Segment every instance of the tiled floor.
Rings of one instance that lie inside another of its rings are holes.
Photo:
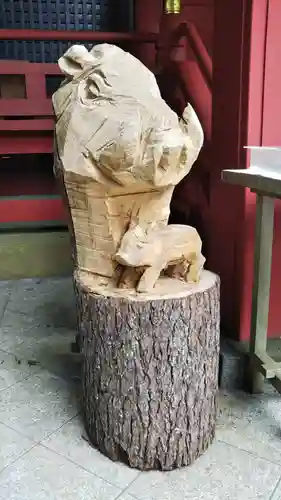
[[[220,412],[217,429],[217,439],[208,451],[192,467],[168,473],[141,473],[110,461],[89,445],[83,437],[83,427],[79,414],[79,356],[70,354],[70,345],[75,335],[75,311],[72,287],[70,279],[55,280],[27,280],[11,283],[0,283],[0,500],[188,500],[255,500],[281,500],[281,397],[271,389],[262,397],[254,397],[241,393],[224,393],[220,395]]]

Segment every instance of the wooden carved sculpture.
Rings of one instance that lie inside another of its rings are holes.
[[[161,271],[173,264],[183,263],[182,273],[178,265],[176,276],[189,281],[198,281],[203,259],[201,252],[200,239],[195,230],[173,226],[163,229],[167,224],[170,211],[170,203],[174,188],[189,172],[198,155],[203,143],[203,131],[193,108],[189,104],[180,120],[162,99],[154,75],[134,57],[115,46],[104,44],[95,47],[89,52],[83,46],[73,46],[58,62],[67,78],[52,99],[56,116],[56,171],[63,179],[70,210],[74,235],[76,264],[79,269],[89,272],[98,287],[106,286],[129,288],[136,286],[138,291],[147,292],[154,284]],[[140,278],[139,245],[130,225],[132,217],[136,212],[140,214],[138,221],[139,230],[147,240],[151,261],[144,265],[149,268],[138,287],[136,277]],[[130,262],[121,256],[125,241],[131,255],[135,252],[135,259],[130,258]],[[152,264],[154,251],[158,256],[161,247],[161,265],[156,269]],[[167,240],[171,248],[176,245],[178,249],[165,255]],[[136,269],[126,270],[127,265]],[[192,264],[191,271],[186,270]]]
[[[138,292],[146,292],[151,290],[154,286],[160,275],[163,270],[169,271],[169,275],[176,278],[185,279],[185,281],[192,283],[198,283],[205,259],[201,254],[202,242],[195,228],[189,226],[177,225],[170,225],[163,227],[152,229],[147,232],[139,225],[131,224],[129,229],[122,238],[120,247],[116,255],[116,259],[121,265],[137,268],[144,268],[143,273],[139,280],[136,288]]]
[[[89,53],[83,46],[73,46],[58,62],[67,78],[54,95],[53,102],[56,116],[55,139],[55,171],[63,187],[69,218],[75,267],[74,280],[78,308],[79,340],[83,353],[82,376],[82,400],[87,432],[92,443],[113,460],[122,460],[134,468],[169,470],[189,464],[204,452],[213,439],[216,419],[219,341],[219,281],[216,275],[202,269],[205,260],[201,253],[201,239],[194,227],[168,224],[171,198],[175,187],[189,172],[199,153],[203,142],[202,128],[192,107],[188,104],[180,120],[161,97],[154,75],[137,59],[115,46],[103,44],[95,46]]]

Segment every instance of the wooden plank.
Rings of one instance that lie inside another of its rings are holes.
[[[49,230],[47,229],[58,230],[63,230],[67,229],[67,223],[60,220],[56,221],[57,220],[47,220],[43,219],[45,220],[31,221],[10,222],[4,223],[0,223],[0,234],[9,231],[18,231],[16,232],[24,231]]]
[[[0,198],[0,227],[1,229],[1,224],[25,222],[56,221],[57,223],[64,224],[66,223],[66,216],[63,204],[61,198],[58,196],[50,196],[46,197],[40,196],[29,196],[25,197],[18,197]]]
[[[232,184],[243,186],[262,193],[276,197],[281,197],[281,175],[273,177],[272,176],[268,177],[265,175],[258,175],[253,169],[249,168],[250,169],[224,170],[222,172],[222,180]]]
[[[0,131],[7,132],[16,132],[35,131],[35,132],[42,131],[54,131],[54,119],[49,119],[29,119],[11,120],[7,119],[3,120],[0,120]]]
[[[23,75],[35,73],[43,74],[48,75],[62,75],[61,71],[58,65],[54,63],[32,63],[25,61],[19,61],[15,60],[11,61],[1,60],[0,63],[0,75]]]
[[[248,84],[250,59],[249,55],[250,49],[251,9],[252,3],[247,0],[215,0],[214,5],[213,69],[213,92],[212,143],[210,191],[208,254],[208,265],[212,270],[220,275],[222,283],[221,305],[223,326],[230,336],[236,335],[240,326],[240,288],[244,275],[239,255],[244,227],[245,196],[243,190],[234,189],[220,182],[221,171],[227,167],[236,167],[246,165],[246,155],[243,147],[247,142],[247,124]],[[226,216],[225,209],[226,205],[231,207]],[[227,135],[225,132],[227,123]]]
[[[41,277],[71,275],[72,267],[70,243],[69,235],[67,231],[51,231],[39,232],[34,231],[32,232],[10,233],[0,233],[0,280],[28,278],[31,277]]]
[[[256,353],[253,356],[253,360],[257,369],[261,372],[264,377],[268,379],[272,379],[273,378],[279,373],[281,374],[281,363],[279,363],[273,360],[267,353],[268,352]]]
[[[262,143],[265,146],[280,146],[281,142],[279,128],[276,124],[276,118],[280,116],[281,108],[280,79],[280,75],[281,41],[280,19],[281,13],[281,4],[280,0],[270,0],[268,8],[267,25],[267,32],[265,56],[266,56],[264,72],[264,91],[263,114]],[[257,82],[255,82],[255,86],[257,86]]]
[[[267,333],[269,304],[271,269],[272,249],[274,225],[274,199],[267,196],[257,195],[256,212],[256,230],[255,243],[254,274],[252,300],[251,327],[250,342],[250,367],[249,378],[250,388],[252,392],[261,392],[263,387],[263,376],[259,373],[254,365],[253,360],[256,354],[266,351],[267,345]]]
[[[271,383],[280,394],[281,392],[281,376],[279,375],[276,376],[276,377],[270,380]]]
[[[135,43],[150,43],[155,44],[158,39],[158,33],[140,32],[106,32],[87,30],[79,31],[73,30],[27,29],[4,29],[0,28],[0,40],[35,40],[48,41],[83,42],[122,43],[120,42]]]
[[[251,42],[249,81],[249,90],[247,106],[248,108],[248,137],[244,144],[261,146],[263,144],[262,139],[262,133],[264,113],[264,93],[265,65],[266,51],[265,51],[267,35],[269,0],[259,0],[251,4],[252,14]],[[271,50],[274,50],[272,46]]]
[[[15,154],[32,154],[49,153],[53,153],[53,134],[44,135],[39,133],[35,135],[35,134],[26,135],[14,133],[6,134],[3,132],[0,136],[0,155],[5,156]]]
[[[7,116],[44,116],[46,117],[53,116],[53,110],[52,103],[51,99],[38,99],[0,99],[0,116],[4,117]]]

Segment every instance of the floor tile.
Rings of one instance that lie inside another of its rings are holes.
[[[12,387],[1,392],[0,409],[0,421],[36,441],[40,441],[56,430],[67,421],[75,416],[79,410],[78,398],[73,385],[42,370],[22,381]]]
[[[269,499],[272,500],[281,500],[281,480],[280,480],[271,498]]]
[[[71,277],[56,277],[51,278],[31,278],[16,280],[13,283],[15,284],[13,288],[13,297],[16,298],[23,296],[31,298],[50,293],[56,293],[57,290],[61,294],[63,293],[64,295],[69,292],[73,292],[73,281]],[[5,283],[12,283],[12,281],[8,282]]]
[[[0,321],[1,321],[5,310],[8,303],[10,299],[11,293],[15,285],[15,281],[0,281]]]
[[[32,281],[24,280],[12,291],[8,305],[6,310],[25,314],[33,317],[34,321],[38,323],[42,326],[58,327],[63,326],[71,328],[76,328],[76,308],[72,280],[68,278],[59,280],[34,280]]]
[[[118,496],[118,500],[136,500],[136,498],[128,494],[125,493],[123,494],[119,497]]]
[[[77,380],[80,378],[81,356],[71,353],[71,345],[75,339],[76,331],[64,328],[40,327],[37,326],[21,335],[21,343],[11,345],[5,349],[14,354],[17,358],[26,362],[33,361],[40,364],[40,366],[46,369],[51,373],[69,380]]]
[[[281,474],[281,467],[250,455],[246,452],[223,443],[215,442],[207,452],[190,467],[180,470],[167,473],[150,472],[141,474],[137,480],[128,488],[128,492],[140,500],[227,500],[269,500]]]
[[[2,424],[0,424],[0,471],[5,467],[9,465],[13,462],[25,452],[32,448],[35,445],[32,441],[9,428]]]
[[[269,394],[265,394],[261,396],[252,396],[243,392],[229,393],[220,394],[219,412],[216,435],[218,439],[273,462],[281,464],[281,399],[279,394],[271,391]]]
[[[23,340],[29,336],[31,331],[35,326],[39,326],[41,324],[39,322],[35,322],[34,318],[23,314],[12,312],[6,309],[1,323],[0,330],[0,348],[4,350],[10,350],[13,346],[21,344]]]
[[[0,500],[9,500],[113,500],[120,494],[120,490],[92,474],[48,450],[40,446],[38,446],[26,454],[5,470],[0,475]]]
[[[73,281],[71,276],[66,276],[64,277],[26,278],[25,279],[15,280],[16,285],[16,289],[19,293],[28,291],[29,292],[33,291],[37,294],[42,293],[46,293],[50,290],[54,289],[59,289],[65,292],[66,290],[73,289]],[[8,283],[13,281],[7,281]]]
[[[1,322],[7,305],[9,300],[9,296],[7,295],[5,290],[4,290],[0,287],[0,320]]]
[[[12,354],[9,354],[0,350],[0,391],[8,388],[21,380],[26,378],[37,371],[38,371],[38,367],[34,366],[30,366],[26,363],[20,361],[17,357]]]
[[[117,486],[123,489],[138,476],[139,472],[129,468],[122,464],[110,460],[96,450],[86,441],[82,437],[85,433],[83,424],[80,415],[66,424],[42,443],[48,447],[67,458],[71,459],[79,465]]]
[[[2,290],[6,290],[11,291],[15,286],[18,282],[17,280],[0,280],[0,287]]]

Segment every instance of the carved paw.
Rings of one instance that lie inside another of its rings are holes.
[[[158,267],[148,267],[144,272],[141,277],[137,286],[137,291],[140,293],[150,292],[154,287],[157,281],[164,266],[160,266]]]
[[[118,288],[125,289],[136,289],[141,276],[143,273],[143,268],[139,268],[126,267],[123,271],[120,278],[118,286]]]
[[[200,255],[195,262],[191,264],[186,276],[186,281],[189,283],[198,283],[200,279],[201,272],[203,268],[204,264],[206,260],[202,255]]]

